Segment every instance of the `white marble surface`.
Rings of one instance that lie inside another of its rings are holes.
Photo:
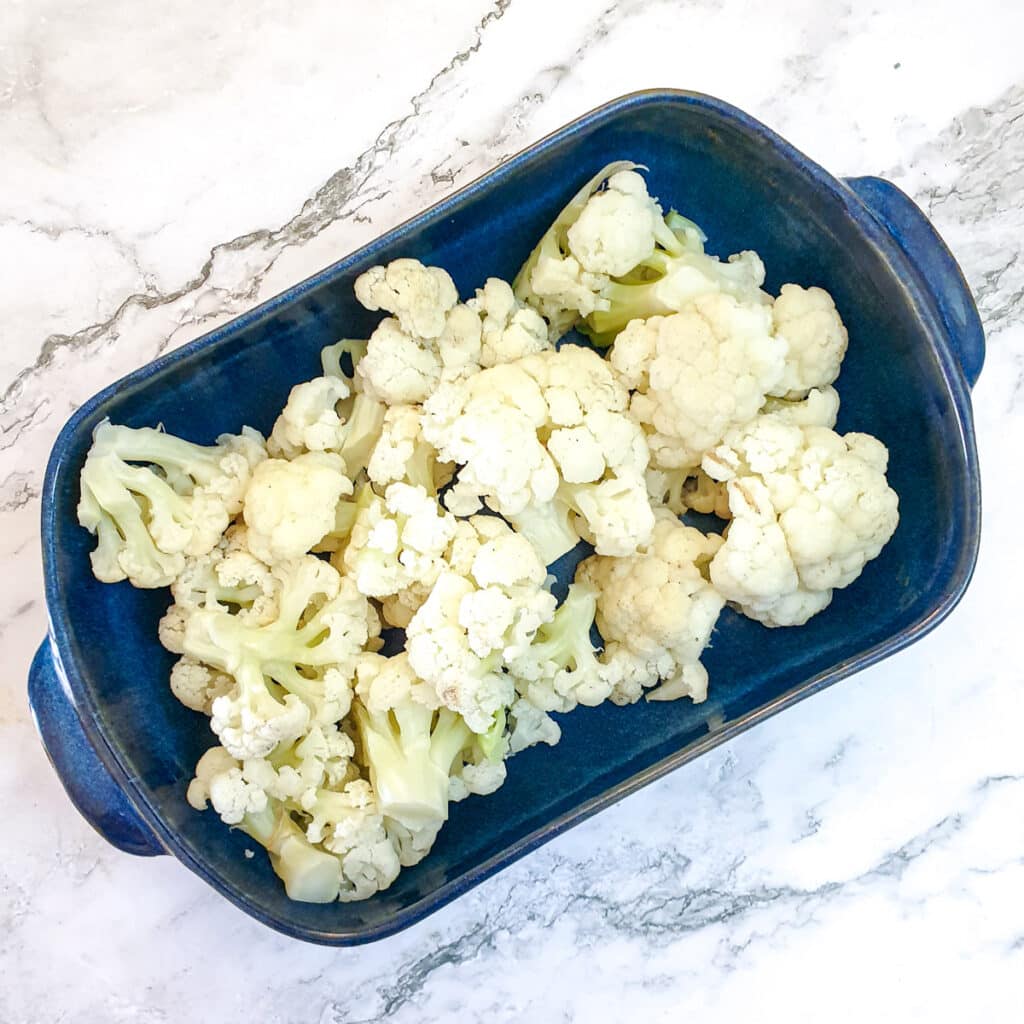
[[[0,15],[0,538],[5,584],[0,592],[0,803],[0,1022],[389,1021],[907,1021],[1024,1020],[1024,759],[1020,613],[1024,342],[1022,322],[1024,213],[1024,4],[1006,0],[882,3],[619,0],[471,0],[458,4],[182,0],[150,9],[111,0],[7,0]],[[580,112],[624,90],[667,84],[715,93],[752,111],[835,172],[885,174],[921,201],[960,258],[987,320],[989,357],[975,396],[985,489],[985,532],[977,579],[947,624],[914,648],[786,713],[573,831],[415,928],[375,946],[340,952],[295,944],[248,920],[170,859],[136,860],[108,848],[73,811],[38,747],[23,692],[30,655],[46,630],[38,546],[38,497],[47,450],[69,411],[103,385],[311,273]]]

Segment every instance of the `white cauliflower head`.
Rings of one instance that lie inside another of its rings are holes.
[[[184,655],[173,666],[170,675],[170,688],[175,697],[184,705],[191,709],[211,716],[214,700],[227,694],[236,683],[230,675],[203,664],[195,659]]]
[[[470,648],[467,631],[460,621],[460,608],[464,599],[474,594],[476,590],[471,580],[447,571],[441,574],[428,598],[412,618],[406,631],[409,661],[417,675],[431,683],[443,705],[461,715],[475,732],[487,732],[496,714],[511,702],[513,691],[511,680],[500,671],[499,657],[481,658]]]
[[[885,479],[888,451],[878,440],[865,434],[839,435],[825,426],[800,426],[784,413],[766,413],[728,435],[723,443],[705,456],[704,469],[713,478],[727,482],[732,519],[724,544],[711,564],[711,578],[717,589],[750,616],[771,625],[798,625],[828,605],[833,589],[846,587],[860,575],[865,564],[878,555],[898,525],[898,498]]]
[[[386,410],[380,435],[368,461],[367,474],[372,482],[382,488],[394,482],[403,482],[420,487],[433,495],[451,479],[452,471],[449,465],[438,461],[437,454],[433,447],[424,437],[422,431],[422,409],[414,405],[392,405]]]
[[[493,367],[551,347],[546,322],[532,309],[519,302],[508,284],[493,277],[465,304],[458,303],[452,280],[438,268],[423,267],[415,261],[399,260],[385,268],[375,268],[359,281],[372,275],[376,295],[395,267],[402,267],[402,276],[417,283],[427,282],[424,299],[415,316],[394,296],[386,294],[387,301],[368,306],[395,312],[395,317],[383,320],[371,335],[366,352],[356,368],[357,384],[369,394],[390,405],[423,403],[442,381],[464,380],[482,367]],[[440,288],[432,275],[436,272],[442,274],[446,284]]]
[[[569,345],[484,371],[466,381],[440,389],[425,405],[424,432],[444,458],[461,465],[456,486],[446,499],[447,507],[461,513],[474,511],[482,497],[490,507],[509,518],[532,541],[547,565],[573,547],[579,538],[567,520],[570,508],[583,519],[582,528],[601,552],[627,554],[646,542],[654,522],[644,481],[649,451],[641,429],[627,417],[628,395],[605,361],[590,349]]]
[[[209,801],[225,823],[237,826],[248,814],[261,812],[267,805],[267,794],[259,787],[245,780],[239,764],[224,747],[214,746],[205,752],[196,765],[195,776],[187,789],[187,798],[191,806],[199,810],[205,809]]]
[[[530,544],[495,517],[476,517],[461,527],[475,536],[464,536],[452,545],[451,568],[442,572],[424,604],[418,609],[407,627],[407,647],[410,665],[419,676],[433,684],[442,704],[463,716],[475,732],[484,733],[491,727],[495,715],[511,703],[513,692],[511,679],[501,671],[501,662],[528,648],[540,627],[553,617],[556,601],[545,588],[546,570]]]
[[[567,231],[568,249],[586,272],[616,277],[626,275],[635,267],[653,254],[657,235],[666,232],[661,207],[648,194],[644,178],[634,170],[618,171],[607,179],[607,188],[589,197],[576,222]]]
[[[423,402],[437,387],[440,381],[442,368],[436,345],[419,339],[406,331],[397,319],[386,318],[376,327],[369,340],[366,354],[356,367],[356,379],[366,394],[387,404],[413,404]]]
[[[542,625],[530,645],[510,654],[507,659],[509,672],[515,677],[516,691],[529,703],[544,712],[567,712],[579,705],[596,706],[611,696],[613,686],[597,657],[591,638],[598,594],[596,589],[587,579],[581,579],[571,585],[566,598],[557,609],[549,622]]]
[[[509,362],[551,348],[547,323],[535,310],[519,302],[509,284],[497,278],[489,278],[482,289],[478,289],[474,298],[465,304],[480,318],[478,364],[486,368]]]
[[[169,585],[185,566],[185,555],[199,556],[211,550],[238,511],[255,467],[267,456],[261,435],[245,427],[240,435],[222,435],[215,446],[200,446],[153,428],[135,429],[103,422],[96,428],[92,446],[81,474],[81,499],[77,511],[80,524],[97,536],[97,546],[90,556],[95,576],[106,583],[127,579],[136,586],[151,588]]]
[[[308,452],[289,460],[269,459],[258,465],[246,494],[243,514],[248,530],[248,544],[251,551],[268,564],[292,559],[308,553],[334,527],[336,506],[343,496],[352,494],[352,482],[346,475],[344,461],[336,453]]]
[[[179,631],[183,634],[187,615],[197,608],[229,610],[250,621],[263,622],[272,620],[277,615],[277,599],[280,583],[264,562],[256,557],[248,548],[248,532],[243,526],[235,526],[228,531],[214,549],[205,555],[187,558],[183,569],[170,588],[175,602],[168,611],[167,622],[161,628],[161,635],[167,634],[172,641]],[[171,650],[182,653],[173,646],[165,644]]]
[[[580,190],[558,216],[520,270],[515,283],[516,296],[533,306],[549,320],[555,338],[583,320],[581,328],[599,344],[606,345],[630,322],[678,312],[699,296],[727,293],[745,304],[771,304],[771,298],[761,291],[765,276],[764,266],[755,252],[740,252],[723,261],[704,251],[705,236],[698,226],[673,211],[665,217],[656,201],[648,195],[645,183],[631,163],[606,166]]]
[[[446,553],[455,535],[457,521],[423,488],[401,483],[390,484],[383,499],[372,494],[358,513],[340,563],[353,577],[361,593],[380,599],[401,598],[399,603],[414,611],[425,598],[439,575],[446,567]]]
[[[513,516],[529,505],[550,501],[560,484],[556,465],[537,435],[547,422],[548,409],[540,387],[516,362],[487,369],[463,381],[446,384],[436,391],[424,405],[423,433],[444,460],[461,465],[455,491],[458,496],[488,497],[497,511]],[[445,500],[449,508],[454,508],[450,499]]]
[[[314,723],[306,735],[290,746],[274,751],[272,760],[264,758],[249,758],[243,762],[242,773],[245,780],[258,787],[275,800],[287,801],[306,811],[315,801],[319,787],[342,787],[350,778],[358,776],[358,769],[351,761],[355,749],[351,738],[334,725]]]
[[[393,315],[407,335],[421,339],[437,339],[445,328],[446,315],[458,302],[458,294],[451,277],[441,267],[425,266],[416,259],[403,258],[395,260],[385,266],[372,267],[357,278],[354,288],[357,299],[367,309],[372,311],[383,310]]]
[[[637,165],[627,162],[616,162],[606,166],[584,184],[559,213],[518,273],[513,285],[517,299],[537,310],[548,322],[552,339],[556,340],[569,330],[580,318],[608,305],[602,294],[609,283],[607,274],[587,271],[570,249],[568,233],[579,219],[596,191],[612,177],[621,172],[632,170]],[[581,243],[585,249],[589,240],[585,228]]]
[[[212,727],[228,750],[239,759],[264,757],[281,742],[295,739],[308,731],[311,722],[330,724],[346,716],[351,702],[351,685],[358,656],[379,631],[377,615],[351,579],[342,577],[327,563],[311,555],[294,561],[277,563],[271,569],[281,582],[278,616],[271,622],[254,622],[224,610],[196,609],[187,619],[183,647],[188,656],[234,677],[235,687],[212,702]]]
[[[292,458],[304,451],[336,451],[340,449],[344,420],[338,411],[338,404],[350,396],[350,388],[345,378],[334,375],[318,377],[293,387],[284,409],[276,421],[268,442],[268,450],[273,457]]]
[[[812,388],[822,388],[833,383],[838,376],[848,343],[848,333],[828,292],[816,287],[805,289],[795,284],[785,284],[782,288],[772,310],[775,335],[786,340],[788,349],[783,376],[772,389],[773,395],[800,399]]]
[[[515,754],[531,746],[542,743],[552,746],[557,744],[561,737],[561,729],[557,722],[545,712],[520,696],[513,703],[509,711],[511,729],[509,741],[510,754]]]
[[[722,543],[722,538],[684,525],[668,512],[660,513],[649,545],[643,552],[626,558],[591,557],[581,564],[576,577],[593,585],[598,593],[596,623],[607,644],[623,648],[638,665],[646,666],[649,674],[644,680],[635,668],[616,678],[617,688],[612,697],[620,702],[637,699],[643,690],[663,680],[668,690],[690,665],[698,663],[725,601],[708,580],[708,565]],[[624,664],[619,663],[615,670],[621,673]]]
[[[338,898],[343,902],[366,899],[374,893],[388,888],[398,876],[401,867],[397,845],[389,835],[376,795],[368,781],[357,779],[349,782],[340,790],[321,790],[309,809],[312,816],[306,831],[308,841],[318,843],[341,860],[341,877]]]
[[[631,404],[632,414],[647,430],[653,463],[660,468],[697,468],[704,453],[720,442],[729,429],[746,423],[761,408],[769,391],[776,386],[784,371],[787,344],[771,334],[771,309],[761,305],[742,305],[726,294],[712,294],[699,297],[681,313],[630,323],[615,340],[610,360],[628,387],[635,389]]]

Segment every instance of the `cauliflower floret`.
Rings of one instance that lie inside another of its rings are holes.
[[[811,389],[830,385],[838,376],[848,342],[847,331],[828,292],[816,287],[805,289],[795,284],[785,284],[772,307],[775,335],[786,339],[788,346],[784,375],[772,390],[772,394],[792,398],[801,398]]]
[[[350,396],[350,389],[345,377],[322,376],[293,387],[284,409],[276,421],[268,442],[268,450],[273,457],[292,458],[304,451],[337,451],[344,421],[338,413],[338,404]]]
[[[372,714],[381,714],[410,700],[417,705],[433,710],[441,706],[434,687],[419,678],[410,663],[407,652],[403,651],[390,657],[374,653],[362,654],[357,665],[356,693],[365,709]]]
[[[186,608],[177,604],[171,604],[158,623],[158,638],[161,644],[166,650],[179,655],[183,653],[184,634],[188,613]]]
[[[451,479],[453,469],[447,464],[438,462],[436,452],[422,435],[422,410],[416,405],[393,405],[388,408],[384,418],[381,433],[368,462],[367,471],[370,481],[382,488],[394,482],[405,482],[422,488],[432,496]]]
[[[661,469],[651,467],[646,474],[648,491],[653,503],[665,506],[680,516],[688,509],[704,514],[713,514],[726,521],[731,518],[728,493],[725,481],[712,479],[702,468]],[[804,426],[835,427],[839,407],[839,397],[833,386],[811,389],[803,399],[793,400],[769,397],[761,411],[774,414],[778,422]]]
[[[205,665],[186,655],[180,658],[172,668],[170,675],[170,687],[173,694],[182,704],[191,709],[212,716],[212,705],[216,699],[227,694],[234,685],[234,679],[229,675]]]
[[[398,876],[401,866],[397,844],[389,834],[376,795],[368,781],[357,779],[350,782],[341,791],[321,790],[312,808],[312,819],[306,834],[309,841],[319,843],[340,859],[341,875],[338,898],[344,902],[366,899],[374,893],[388,888]]]
[[[440,704],[435,689],[419,678],[406,652],[391,658],[364,658],[360,666],[359,702],[353,707],[364,761],[384,815],[422,838],[434,836],[447,818],[450,778],[462,751],[473,742],[468,722]]]
[[[564,208],[516,276],[515,289],[517,297],[533,306],[549,320],[555,338],[582,320],[580,327],[597,345],[608,345],[629,322],[680,311],[698,296],[716,293],[729,294],[746,304],[771,304],[771,299],[760,290],[766,273],[756,252],[740,252],[724,262],[704,252],[705,235],[696,225],[673,212],[665,218],[631,163],[604,167]]]
[[[581,579],[570,586],[568,595],[549,622],[540,627],[532,644],[507,658],[508,670],[515,678],[516,691],[529,702],[542,711],[570,711],[578,705],[597,706],[611,695],[613,687],[597,657],[590,635],[595,616],[598,593],[591,583]]]
[[[510,753],[514,754],[538,743],[544,743],[552,746],[557,744],[561,737],[561,730],[557,722],[546,713],[524,698],[515,699],[509,710],[509,717],[511,721],[511,731],[509,741]]]
[[[785,422],[804,427],[814,426],[832,428],[836,425],[840,403],[839,395],[832,386],[811,389],[803,398],[797,400],[769,397],[761,411],[773,414]]]
[[[403,258],[393,261],[386,266],[374,266],[356,278],[354,289],[357,299],[367,309],[373,311],[384,310],[394,315],[407,335],[422,339],[437,339],[445,328],[446,315],[458,302],[458,294],[450,276],[442,268],[425,266],[416,259]]]
[[[599,483],[583,485],[565,492],[573,509],[580,517],[580,532],[599,554],[622,557],[630,555],[647,543],[654,523],[654,516],[644,477],[629,476],[607,479]]]
[[[755,252],[746,251],[731,255],[725,263],[688,241],[673,249],[657,249],[652,257],[641,264],[643,272],[637,280],[612,281],[604,290],[605,306],[586,317],[585,329],[595,344],[607,344],[632,321],[667,315],[686,310],[694,300],[712,295],[727,295],[744,305],[770,307],[772,299],[760,289],[765,279],[765,267]]]
[[[115,582],[127,578],[135,586],[151,588],[169,585],[185,566],[185,555],[201,555],[211,550],[238,511],[255,466],[267,457],[261,435],[245,427],[241,435],[221,435],[216,446],[202,447],[152,428],[133,429],[103,421],[95,430],[92,446],[81,474],[81,499],[77,511],[80,524],[98,537],[97,547],[90,555],[95,576],[103,582]]]
[[[535,310],[518,302],[509,284],[497,278],[489,278],[482,289],[477,290],[475,297],[465,305],[476,314],[482,322],[478,329],[479,341],[477,362],[485,368],[505,363],[549,349],[551,345],[546,322]]]
[[[237,684],[228,694],[213,700],[211,725],[223,744],[239,760],[264,757],[280,743],[294,740],[308,730],[310,720],[328,725],[346,716],[351,702],[351,684],[358,656],[380,630],[375,612],[350,579],[341,577],[330,565],[311,555],[295,561],[275,564],[272,569],[281,586],[278,618],[268,624],[255,623],[221,610],[196,609],[188,618],[183,646],[189,656],[233,676]],[[281,688],[286,693],[282,701],[275,695]]]
[[[600,554],[629,555],[648,542],[654,521],[645,481],[649,455],[643,432],[626,414],[628,395],[607,364],[589,349],[565,345],[560,350],[521,360],[520,365],[542,385],[550,423],[547,447],[557,463],[563,481],[557,498],[579,515],[578,529]],[[538,550],[548,563],[565,551],[571,536],[559,549],[547,550],[532,530],[536,510],[514,518],[514,525],[537,543]]]
[[[247,814],[262,811],[267,805],[267,795],[262,789],[246,781],[236,760],[223,747],[215,746],[206,751],[197,764],[194,778],[188,787],[187,798],[191,806],[199,810],[205,809],[208,802],[212,803],[215,810],[226,824],[238,825]]]
[[[243,515],[248,528],[248,545],[253,554],[268,564],[285,561],[304,555],[332,530],[335,523],[335,510],[341,497],[352,494],[352,483],[346,475],[344,462],[337,454],[323,452],[308,452],[291,460],[269,459],[259,464],[246,494]]]
[[[246,780],[236,760],[224,748],[214,747],[201,758],[196,768],[196,777],[189,786],[187,797],[191,805],[199,810],[205,810],[208,800],[226,823],[235,825],[266,848],[274,871],[283,881],[289,898],[297,901],[323,903],[337,899],[342,881],[342,866],[338,858],[311,845],[300,826],[295,822],[286,803],[271,798],[257,785]]]
[[[281,700],[270,693],[262,673],[249,671],[248,666],[234,673],[235,683],[230,691],[215,698],[211,704],[211,728],[231,755],[241,760],[252,757],[264,757],[281,743],[291,743],[303,735],[309,726],[310,710],[296,695],[288,694]]]
[[[452,382],[441,387],[424,403],[423,434],[444,459],[462,465],[455,488],[456,497],[488,495],[496,511],[514,516],[529,505],[551,501],[559,485],[557,466],[536,434],[547,424],[547,407],[539,385],[516,362],[488,369],[460,382]],[[455,505],[450,492],[444,503],[451,509],[475,511],[471,503]]]
[[[557,340],[581,318],[598,309],[607,309],[608,304],[601,294],[609,282],[607,275],[587,271],[569,250],[568,232],[580,217],[594,193],[611,177],[620,172],[630,171],[637,165],[624,161],[610,164],[603,168],[580,189],[560,212],[519,271],[513,284],[514,292],[519,301],[536,309],[549,323],[551,340]]]
[[[361,594],[380,599],[394,599],[387,607],[388,620],[397,625],[393,618],[403,618],[402,608],[409,609],[409,618],[425,599],[438,576],[446,566],[445,555],[456,533],[456,519],[422,488],[395,482],[387,488],[384,499],[370,495],[357,516],[345,550],[334,557],[335,562],[351,573]]]
[[[487,735],[474,737],[471,743],[465,746],[453,764],[449,780],[448,796],[450,801],[458,802],[472,795],[486,796],[491,794],[501,787],[507,776],[505,761],[508,751],[508,741],[505,735],[505,714],[496,717],[494,725]]]
[[[666,232],[661,207],[648,195],[644,179],[635,170],[617,172],[608,178],[606,190],[595,193],[587,202],[578,219],[567,231],[569,249],[586,271],[616,277],[626,275],[635,267],[653,254],[657,235]]]
[[[292,389],[287,404],[275,424],[267,447],[273,457],[292,459],[305,452],[333,452],[341,456],[349,476],[354,478],[364,469],[384,426],[386,407],[372,396],[359,392],[353,395],[347,378],[329,374],[297,385]]]
[[[574,546],[580,537],[570,522],[569,510],[576,512],[600,552],[628,554],[647,541],[654,522],[644,481],[648,455],[644,434],[626,415],[628,395],[604,361],[590,349],[569,345],[486,370],[465,381],[442,387],[425,405],[423,432],[444,458],[461,465],[457,482],[445,499],[448,508],[461,514],[474,512],[483,496],[489,507],[507,517],[533,544],[548,565]]]
[[[546,322],[533,310],[519,303],[508,284],[491,277],[467,304],[458,303],[454,288],[446,274],[438,268],[425,268],[414,261],[400,260],[386,268],[375,268],[370,273],[384,279],[394,266],[415,264],[417,277],[438,272],[448,283],[441,298],[430,292],[431,309],[423,304],[414,318],[396,299],[367,307],[395,310],[398,318],[387,318],[378,325],[356,370],[356,383],[371,395],[390,405],[413,405],[424,402],[441,381],[460,381],[475,374],[482,366],[492,367],[550,347]]]
[[[652,460],[659,469],[697,468],[704,453],[720,442],[729,429],[746,423],[763,406],[767,393],[776,386],[784,371],[786,343],[771,334],[771,310],[764,306],[743,306],[726,294],[710,294],[698,298],[682,313],[632,322],[617,338],[610,359],[628,387],[635,388],[630,412],[647,429]]]
[[[695,703],[703,702],[707,697],[708,677],[706,669],[698,660],[678,665],[668,651],[660,651],[641,654],[620,643],[611,642],[607,646],[602,657],[602,674],[611,686],[610,700],[619,705],[635,703],[647,688],[662,680],[666,680],[645,695],[651,701],[667,701],[688,697]]]
[[[264,758],[249,758],[244,761],[242,771],[245,780],[261,789],[271,798],[290,802],[306,811],[314,803],[319,787],[339,787],[360,773],[351,760],[355,751],[353,740],[336,726],[315,723],[302,739],[288,747],[281,747],[274,751],[272,760]]]
[[[545,256],[532,270],[529,276],[532,304],[550,325],[549,332],[554,340],[566,333],[580,318],[608,308],[608,301],[601,296],[608,285],[607,276],[586,272],[574,256],[562,256],[555,251]]]
[[[671,513],[663,510],[659,515],[650,544],[644,552],[626,558],[590,557],[579,566],[576,579],[591,584],[598,593],[596,620],[598,629],[614,655],[616,647],[623,649],[618,659],[612,658],[616,675],[612,699],[618,703],[633,703],[648,688],[663,680],[665,690],[671,692],[677,679],[683,676],[688,666],[698,663],[725,601],[707,580],[708,564],[723,542],[717,534],[706,535],[679,522]],[[635,663],[628,672],[622,672],[630,655]],[[703,700],[702,691],[693,699]]]
[[[227,609],[251,621],[270,621],[276,616],[279,582],[266,565],[248,550],[248,531],[243,527],[232,527],[213,550],[205,555],[187,558],[183,570],[171,586],[174,602],[161,625],[161,635],[167,634],[171,642],[181,643],[174,639],[179,632],[183,635],[186,617],[196,608]],[[164,644],[171,650],[180,653],[175,647]]]
[[[711,580],[719,591],[749,616],[770,625],[799,625],[829,604],[833,589],[846,587],[860,575],[865,564],[878,555],[898,525],[898,497],[885,480],[888,452],[880,442],[866,434],[839,435],[827,427],[799,425],[784,413],[766,413],[733,432],[704,458],[704,470],[714,479],[727,481],[732,521],[723,546],[711,564]]]
[[[421,414],[418,406],[406,405],[392,405],[386,412],[381,436],[373,451],[367,469],[371,482],[383,487],[392,482],[408,479],[410,473],[409,464],[417,453],[417,449],[424,445],[421,433]],[[428,482],[417,478],[416,483],[426,487]],[[433,487],[432,473],[429,483]]]
[[[356,379],[367,394],[389,405],[421,403],[436,390],[441,378],[441,362],[436,346],[419,340],[404,330],[397,320],[387,317],[375,329],[369,340],[367,353],[360,361],[356,369]]]
[[[438,581],[429,598],[413,617],[407,629],[409,657],[420,673],[430,679],[444,705],[461,714],[475,732],[484,732],[490,728],[495,714],[510,704],[514,694],[512,680],[500,670],[500,649],[480,657],[469,643],[474,620],[469,619],[469,629],[463,623],[460,609],[476,592],[469,581],[446,573]],[[500,640],[488,635],[475,643],[476,650],[486,650]]]
[[[476,600],[478,589],[472,580],[445,570],[438,578],[428,598],[411,619],[406,631],[409,663],[419,676],[432,684],[442,704],[463,717],[474,732],[485,733],[491,726],[495,715],[511,703],[514,693],[511,679],[501,671],[499,650],[480,657],[472,648],[469,631],[463,623],[462,605]]]

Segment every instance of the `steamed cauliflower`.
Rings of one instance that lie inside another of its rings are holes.
[[[647,541],[654,523],[644,479],[649,456],[642,430],[626,415],[628,395],[604,361],[588,348],[565,346],[481,372],[467,380],[441,388],[425,405],[423,432],[444,458],[461,466],[454,486],[446,498],[447,507],[458,514],[473,513],[484,500],[533,542],[546,565],[576,545],[579,530],[604,554],[629,554]]]
[[[550,348],[546,322],[533,310],[520,303],[507,283],[491,277],[466,304],[458,302],[453,282],[443,270],[410,260],[398,260],[387,267],[374,267],[357,280],[357,296],[370,310],[383,309],[396,314],[382,321],[370,337],[366,352],[356,368],[356,382],[367,394],[389,405],[414,405],[424,402],[442,382],[463,379],[481,370]],[[395,294],[387,283],[397,265],[405,288]]]
[[[512,756],[560,741],[562,715],[583,706],[594,711],[592,758],[605,741],[628,740],[641,719],[612,707],[638,701],[705,700],[709,683],[704,657],[725,604],[768,626],[801,625],[850,585],[898,527],[898,499],[887,483],[887,449],[862,432],[838,434],[839,394],[834,387],[850,339],[831,295],[787,283],[775,298],[763,291],[765,268],[756,252],[719,259],[695,222],[666,212],[630,161],[607,165],[573,195],[510,284],[492,276],[461,298],[450,274],[409,257],[369,268],[354,281],[364,309],[383,314],[367,338],[344,337],[320,350],[321,376],[294,384],[266,442],[250,427],[200,446],[149,427],[98,426],[82,471],[78,521],[96,537],[91,557],[97,579],[172,592],[156,633],[174,657],[169,691],[216,739],[197,764],[183,796],[263,847],[289,898],[317,903],[369,899],[430,853],[456,802],[496,792],[506,781]],[[511,763],[556,777],[566,765],[539,748]],[[716,514],[723,536],[689,525]]]
[[[354,286],[356,297],[365,308],[372,311],[384,310],[393,315],[403,330],[410,336],[425,339],[434,339],[440,336],[444,328],[446,315],[457,303],[458,295],[451,277],[442,268],[425,266],[417,260],[407,258],[395,260],[385,267],[379,266],[372,267],[357,278]]]
[[[802,398],[811,388],[822,388],[836,381],[848,344],[848,333],[828,292],[816,287],[806,289],[794,284],[785,284],[774,302],[772,312],[775,336],[787,340],[787,353],[783,376],[772,389],[772,394],[792,398]]]
[[[116,582],[127,578],[136,587],[153,588],[169,585],[184,568],[187,555],[201,555],[213,549],[239,509],[253,475],[267,455],[262,436],[247,427],[238,435],[221,435],[214,446],[206,447],[190,443],[158,429],[121,427],[105,420],[96,427],[90,451],[81,473],[81,496],[77,511],[79,523],[97,537],[97,546],[90,556],[94,575],[103,582]]]
[[[704,457],[703,466],[708,475],[727,484],[732,520],[723,545],[711,563],[711,580],[723,596],[737,604],[746,615],[773,626],[800,625],[829,604],[833,590],[850,585],[890,539],[898,523],[898,498],[886,481],[888,450],[877,439],[862,433],[839,434],[824,426],[800,426],[784,413],[766,413],[730,433],[723,442]]]
[[[437,453],[422,435],[422,408],[414,405],[393,405],[387,408],[380,433],[367,464],[367,474],[371,482],[382,489],[395,482],[402,482],[421,487],[433,496],[450,481],[453,471],[451,465],[438,460]]]
[[[664,509],[658,517],[651,542],[644,552],[627,558],[592,557],[581,564],[576,579],[590,583],[598,592],[596,623],[607,646],[603,660],[614,685],[610,698],[617,703],[631,703],[639,698],[643,690],[660,684],[647,698],[666,700],[689,695],[696,703],[706,698],[708,674],[699,661],[725,601],[708,580],[708,566],[722,543],[722,538],[684,525]]]
[[[441,572],[447,568],[445,555],[456,533],[456,519],[422,488],[394,482],[386,490],[384,500],[372,494],[357,516],[347,545],[335,560],[338,567],[351,575],[361,593],[385,601],[384,617],[394,625],[406,626],[410,617],[426,598]]]
[[[352,494],[353,487],[342,458],[333,453],[307,452],[290,460],[268,459],[258,465],[245,497],[243,513],[248,530],[248,545],[253,554],[269,564],[302,556],[313,548],[334,527],[336,506],[343,496]]]
[[[616,339],[610,355],[611,363],[627,387],[634,391],[629,411],[647,430],[653,464],[664,469],[697,469],[704,453],[720,442],[730,428],[742,425],[755,415],[784,374],[787,342],[772,335],[772,309],[761,305],[743,305],[726,294],[712,294],[696,298],[683,312],[630,323]]]
[[[771,304],[771,299],[761,290],[766,270],[755,252],[745,251],[732,255],[724,262],[704,251],[705,236],[699,227],[674,211],[665,216],[633,164],[619,162],[602,169],[567,203],[518,273],[515,284],[516,295],[548,318],[554,338],[576,325],[598,345],[605,346],[630,322],[682,311],[698,296],[726,293],[746,305]]]
[[[568,248],[586,271],[611,277],[624,276],[653,254],[657,238],[667,234],[660,205],[648,195],[645,180],[634,170],[624,170],[610,175],[604,190],[597,192],[587,201],[575,223],[567,229]]]
[[[477,289],[475,297],[467,302],[467,308],[475,314],[480,322],[479,367],[487,368],[509,362],[550,349],[547,323],[535,310],[518,302],[509,284],[497,278],[489,278],[482,289]]]
[[[439,575],[428,597],[413,616],[406,629],[409,664],[419,677],[432,684],[442,704],[461,715],[475,733],[486,733],[498,713],[511,704],[514,694],[513,680],[503,672],[502,663],[530,645],[539,628],[553,616],[556,601],[545,588],[546,570],[529,543],[496,518],[475,516],[453,547],[453,564]]]

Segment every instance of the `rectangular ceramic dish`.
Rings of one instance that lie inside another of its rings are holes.
[[[970,581],[979,540],[980,500],[969,391],[983,364],[984,340],[976,310],[956,262],[918,208],[891,184],[871,177],[838,181],[755,120],[718,100],[690,92],[652,91],[619,98],[561,129],[442,202],[277,298],[118,382],[79,408],[54,445],[43,492],[42,537],[50,631],[32,666],[29,687],[37,723],[52,760],[78,810],[113,844],[135,854],[170,853],[242,909],[270,926],[300,939],[339,945],[370,941],[407,926],[572,825],[769,716],[922,637],[952,609]],[[870,430],[891,448],[890,480],[900,497],[902,522],[891,543],[858,582],[802,630],[767,630],[726,610],[706,660],[712,681],[709,701],[579,709],[566,724],[561,745],[529,750],[512,761],[507,784],[493,796],[457,804],[432,854],[383,893],[364,903],[321,906],[289,902],[264,856],[246,859],[247,837],[186,806],[183,792],[199,755],[213,740],[203,721],[175,701],[166,683],[172,659],[157,643],[156,627],[168,594],[100,584],[90,574],[91,537],[75,523],[79,473],[95,425],[104,417],[134,426],[157,424],[200,443],[247,423],[267,432],[293,384],[317,374],[319,349],[340,337],[366,335],[375,321],[352,297],[352,280],[372,264],[408,255],[448,268],[464,296],[491,274],[509,279],[563,203],[595,170],[615,158],[647,164],[652,193],[702,224],[720,255],[750,247],[764,256],[771,291],[792,280],[830,289],[850,330],[850,348],[838,385],[844,402],[838,428]]]

